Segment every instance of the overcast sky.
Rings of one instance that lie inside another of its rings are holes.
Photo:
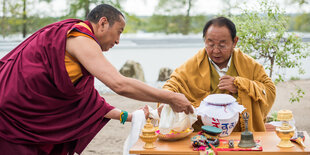
[[[123,4],[122,5],[127,12],[132,13],[139,16],[151,16],[154,12],[156,6],[159,0],[124,0]],[[221,0],[196,0],[196,2],[193,7],[191,14],[217,14],[222,12],[222,10],[226,9],[226,7]],[[65,0],[55,0],[51,2],[53,3],[47,5],[45,2],[39,4],[41,5],[36,5],[39,9],[42,14],[46,14],[46,12],[50,12],[47,10],[50,10],[54,16],[59,16],[63,15],[65,10],[68,8]],[[310,12],[310,5],[304,5],[300,10],[300,8],[297,3],[296,5],[288,4],[288,0],[275,0],[279,5],[281,9],[285,10],[288,13],[295,13]],[[241,1],[245,1],[250,5],[246,7],[249,8],[257,8],[257,0],[230,0],[232,4],[236,4],[236,1],[240,2]],[[233,10],[234,12],[232,13],[238,13],[238,10]],[[41,9],[43,8],[48,8],[46,9]],[[47,14],[50,15],[50,13]]]

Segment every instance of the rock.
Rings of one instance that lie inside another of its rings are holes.
[[[167,81],[170,77],[171,73],[172,75],[173,70],[169,68],[161,68],[159,74],[157,82],[158,81]]]
[[[137,62],[131,60],[127,60],[126,62],[119,71],[121,74],[127,77],[129,77],[137,79],[141,81],[145,82],[144,73],[144,72],[140,64]]]

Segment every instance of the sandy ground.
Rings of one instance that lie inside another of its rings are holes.
[[[277,96],[271,112],[283,109],[288,109],[292,111],[296,122],[296,126],[298,130],[304,130],[310,133],[310,123],[309,119],[310,113],[310,80],[301,80],[297,81],[292,81],[281,83],[277,85]],[[85,155],[121,155],[123,148],[123,144],[129,133],[131,127],[130,123],[125,123],[125,125],[120,124],[118,120],[111,120],[97,135],[87,147],[82,154]],[[110,104],[120,109],[123,109],[132,112],[139,108],[140,108],[147,104],[155,108],[157,104],[153,103],[141,102],[117,95],[113,94],[104,94],[103,96],[106,100]],[[289,99],[296,86],[300,87],[306,94],[302,100],[298,103],[289,104]]]

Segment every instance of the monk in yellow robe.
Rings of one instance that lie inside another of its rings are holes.
[[[224,17],[218,17],[207,22],[203,30],[203,36],[205,44],[205,48],[202,49],[195,55],[173,72],[170,78],[162,88],[175,92],[179,92],[185,95],[195,108],[199,107],[201,101],[210,94],[226,93],[235,97],[239,103],[245,107],[250,116],[248,123],[248,127],[250,131],[266,131],[264,123],[267,115],[269,112],[274,102],[276,93],[275,86],[271,79],[266,73],[263,66],[249,56],[245,54],[239,49],[235,48],[239,38],[236,35],[236,29],[234,23],[230,20]],[[238,123],[234,129],[234,131],[245,131],[244,121],[240,114]],[[201,129],[202,123],[200,117],[197,122],[193,126],[196,131]]]

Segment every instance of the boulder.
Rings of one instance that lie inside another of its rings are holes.
[[[169,68],[165,67],[163,68],[161,68],[159,74],[157,82],[158,81],[167,81],[170,77],[171,73],[172,75],[173,70]]]
[[[139,63],[132,60],[127,60],[126,62],[119,71],[121,74],[127,77],[129,77],[137,79],[141,81],[145,82],[144,73],[144,72],[140,64]]]

